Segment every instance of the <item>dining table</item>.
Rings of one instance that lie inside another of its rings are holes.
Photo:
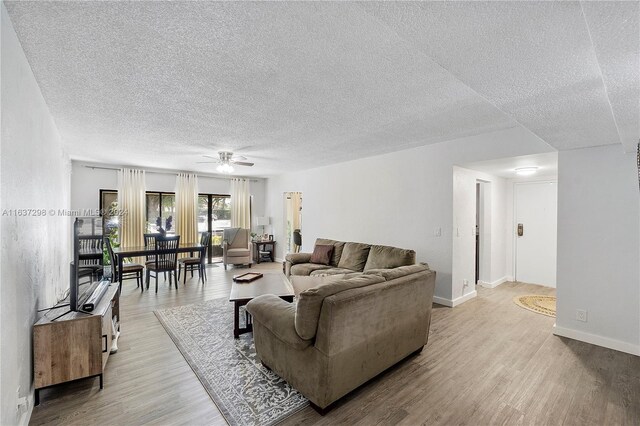
[[[121,246],[119,247],[113,247],[113,253],[118,264],[118,274],[117,281],[121,283],[122,277],[124,258],[144,256],[151,256],[173,252],[172,250],[162,249],[158,249],[154,246]],[[178,253],[196,253],[200,254],[205,251],[207,247],[198,243],[180,243],[177,250]],[[204,256],[200,256],[200,258],[204,260]]]

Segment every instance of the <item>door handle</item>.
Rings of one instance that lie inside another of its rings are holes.
[[[518,223],[517,230],[517,235],[521,237],[522,235],[523,237],[523,225],[522,223]]]

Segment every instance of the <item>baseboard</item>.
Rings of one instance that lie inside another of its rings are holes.
[[[21,426],[26,426],[29,424],[30,420],[33,410],[35,402],[35,395],[33,391],[27,396],[27,411],[21,415],[18,419],[17,424]]]
[[[478,281],[478,285],[479,285],[485,288],[494,288],[504,283],[504,282],[513,281],[512,277],[508,277],[506,276],[492,282]]]
[[[638,356],[640,356],[640,345],[634,345],[629,343],[592,334],[568,328],[560,327],[554,324],[553,330],[553,334],[558,336],[565,337],[595,345]]]
[[[477,296],[477,292],[478,291],[474,290],[460,297],[453,300],[453,307],[457,306]]]
[[[433,303],[434,303],[449,307],[453,307],[453,301],[449,299],[443,298],[437,296],[433,296]]]
[[[459,305],[477,296],[477,292],[478,291],[475,290],[453,300],[440,297],[436,296],[433,297],[433,302],[442,305],[450,307],[454,307]]]

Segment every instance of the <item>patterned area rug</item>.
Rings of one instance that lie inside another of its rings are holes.
[[[552,296],[534,295],[526,295],[522,296],[518,296],[513,299],[517,305],[525,309],[551,317],[556,317],[556,297]]]
[[[252,333],[241,335],[239,339],[233,339],[233,304],[226,299],[215,299],[208,302],[154,311],[156,315],[227,421],[231,425],[273,425],[307,406],[309,401],[274,373],[263,367],[257,358]]]

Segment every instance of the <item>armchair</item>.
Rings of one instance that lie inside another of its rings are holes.
[[[227,270],[227,265],[247,264],[250,268],[253,260],[252,251],[252,246],[250,238],[250,234],[249,229],[235,228],[224,229],[223,250],[223,259],[224,269]]]

